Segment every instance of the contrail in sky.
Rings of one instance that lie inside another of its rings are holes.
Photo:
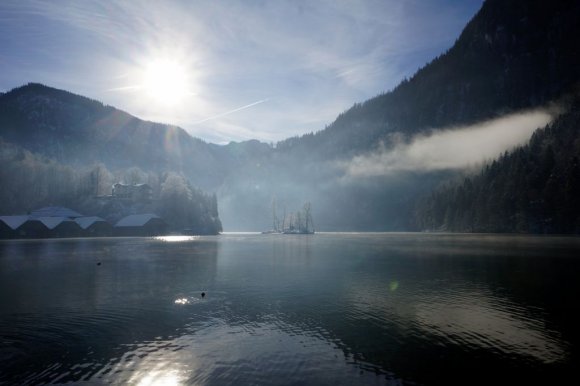
[[[265,102],[269,101],[269,99],[263,99],[241,107],[232,110],[213,116],[191,123],[193,124],[197,124],[208,121],[209,120],[220,118],[239,111],[246,109]]]
[[[122,87],[118,87],[105,90],[105,91],[109,92],[124,91],[137,90],[141,88],[141,86],[124,86]]]

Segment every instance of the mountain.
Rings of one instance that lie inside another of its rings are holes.
[[[269,170],[243,176],[245,180],[254,178],[256,185],[263,186],[265,181],[272,185],[266,187],[272,197],[308,197],[312,200],[315,218],[322,218],[325,229],[374,230],[416,230],[421,228],[412,219],[416,201],[423,195],[456,173],[452,171],[435,173],[419,171],[394,175],[352,179],[339,166],[357,156],[390,149],[398,143],[411,141],[416,136],[451,127],[473,124],[512,113],[546,105],[575,90],[580,81],[580,45],[576,37],[580,35],[580,3],[576,1],[504,0],[488,0],[468,24],[452,47],[391,91],[354,106],[338,116],[336,120],[322,131],[288,139],[277,143],[275,152],[267,163]],[[239,211],[241,219],[252,216],[242,208],[253,208],[249,198]],[[267,200],[267,195],[255,190],[262,200]]]
[[[83,97],[37,84],[31,84],[0,95],[0,137],[33,153],[56,159],[59,163],[76,166],[102,163],[112,171],[136,167],[148,173],[176,172],[186,176],[194,186],[216,193],[225,230],[257,230],[270,229],[272,201],[276,202],[279,210],[300,208],[304,202],[311,202],[317,230],[404,230],[419,229],[413,215],[418,199],[448,179],[458,176],[456,171],[425,171],[403,172],[387,176],[352,178],[344,168],[355,157],[390,150],[398,143],[411,141],[416,136],[451,127],[470,124],[558,101],[567,93],[573,93],[580,80],[580,45],[575,37],[580,35],[580,2],[568,0],[549,2],[537,0],[486,0],[481,9],[467,25],[453,46],[391,91],[354,106],[338,116],[336,120],[319,132],[287,139],[272,146],[255,141],[218,146],[193,138],[178,127],[143,121],[117,109]]]
[[[515,149],[489,164],[478,174],[466,177],[461,181],[450,182],[436,190],[417,205],[416,218],[418,226],[422,229],[461,232],[494,232],[579,234],[580,227],[580,96],[576,96],[565,112],[549,125],[535,132],[528,144]]]
[[[580,35],[580,2],[573,0],[561,0],[549,2],[542,0],[487,0],[479,11],[463,30],[453,47],[418,71],[411,79],[403,81],[392,91],[355,105],[341,115],[323,131],[284,141],[277,147],[321,158],[350,156],[373,149],[380,143],[391,144],[394,133],[401,133],[408,137],[427,130],[469,124],[519,110],[540,106],[559,97],[580,81],[580,45],[576,37]]]
[[[0,134],[5,140],[19,145],[28,150],[51,158],[59,162],[78,166],[96,163],[104,163],[109,169],[126,168],[136,165],[144,170],[166,171],[171,170],[181,172],[191,177],[196,185],[208,189],[214,188],[220,184],[224,170],[226,159],[219,159],[218,146],[203,141],[192,137],[179,127],[144,121],[132,116],[125,112],[84,97],[43,85],[31,83],[25,86],[13,89],[0,97]]]

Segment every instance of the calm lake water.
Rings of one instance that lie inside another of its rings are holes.
[[[189,385],[246,385],[555,384],[577,378],[580,342],[580,238],[549,237],[424,234],[389,234],[223,235],[214,237],[168,238],[73,239],[0,242],[0,385],[72,384]]]

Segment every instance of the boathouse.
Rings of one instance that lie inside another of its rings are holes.
[[[60,207],[46,207],[32,211],[29,215],[9,216],[0,216],[0,238],[4,239],[11,238],[55,238],[89,236],[99,236],[104,235],[109,237],[112,233],[112,226],[103,219],[96,217],[84,217],[79,213],[68,208]]]
[[[16,238],[28,238],[26,239],[35,238],[46,238],[50,237],[50,231],[47,226],[37,219],[32,218],[28,218],[25,222],[16,229]]]
[[[18,238],[18,230],[30,217],[26,215],[21,215],[19,216],[0,216],[0,239],[5,239]]]
[[[153,214],[138,214],[127,216],[118,221],[114,228],[114,236],[156,236],[166,234],[168,227],[167,223],[157,215]]]
[[[63,217],[41,217],[34,219],[45,225],[48,230],[48,237],[57,238],[80,237],[82,233],[82,229],[77,222],[69,218]]]
[[[81,227],[83,236],[88,237],[103,237],[112,236],[113,232],[113,226],[105,220],[99,217],[93,216],[88,216],[86,217],[79,217],[75,219],[75,222]]]
[[[12,232],[13,232],[12,228],[7,225],[2,219],[0,216],[0,239],[7,239],[12,238]]]

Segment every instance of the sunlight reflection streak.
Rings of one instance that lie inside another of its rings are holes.
[[[154,239],[167,242],[178,242],[191,241],[199,239],[199,236],[188,236],[176,235],[172,235],[170,236],[158,236],[154,237]]]

